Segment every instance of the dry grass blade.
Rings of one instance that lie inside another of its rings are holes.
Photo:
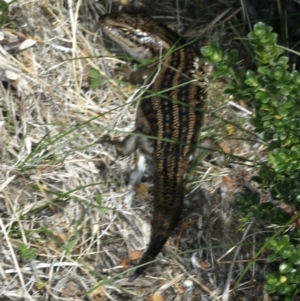
[[[105,37],[100,36],[97,18],[112,4],[108,1],[81,0],[77,1],[29,1],[19,0],[10,6],[8,12],[9,25],[0,29],[0,98],[0,224],[1,230],[0,275],[0,300],[25,300],[146,300],[157,291],[163,295],[164,300],[200,298],[218,300],[224,288],[224,280],[228,276],[227,284],[240,273],[241,266],[231,268],[232,274],[228,274],[226,265],[217,263],[216,259],[225,254],[244,235],[239,232],[234,207],[235,196],[243,190],[255,171],[254,164],[241,166],[231,161],[230,154],[254,163],[266,156],[255,138],[249,118],[250,112],[243,103],[233,103],[232,99],[224,99],[222,83],[210,83],[208,100],[205,109],[207,116],[197,154],[186,179],[187,196],[182,230],[178,229],[145,278],[139,280],[134,285],[126,279],[134,267],[130,254],[147,246],[149,236],[152,206],[151,202],[153,175],[152,167],[138,153],[128,157],[118,157],[115,147],[100,141],[107,135],[120,137],[134,128],[136,101],[141,92],[123,81],[118,71],[125,61],[113,55],[104,47]],[[174,12],[171,1],[160,1],[156,13],[174,26],[180,15],[188,28],[190,7],[198,4],[178,0],[178,10]],[[211,36],[208,32],[225,27],[224,19],[230,10],[224,10],[209,20],[205,16],[197,21],[197,34]],[[30,47],[8,53],[6,47],[27,39],[36,43]],[[188,276],[193,280],[193,287],[186,288],[183,283]],[[136,181],[142,177],[145,187],[135,187]],[[208,262],[211,268],[206,270],[200,262]],[[181,239],[177,243],[176,234],[180,232]],[[227,253],[226,260],[230,260],[232,255]],[[204,9],[211,7],[204,1]],[[140,169],[145,171],[143,177],[139,173]],[[234,129],[229,134],[228,126]],[[175,252],[180,264],[174,258]]]

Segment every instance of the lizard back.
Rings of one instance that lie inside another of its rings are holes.
[[[161,59],[154,80],[145,96],[139,102],[136,119],[136,131],[156,138],[152,140],[153,148],[152,156],[155,168],[154,187],[154,212],[152,221],[150,242],[139,263],[139,267],[134,272],[132,279],[141,275],[151,261],[157,256],[178,223],[182,209],[184,197],[184,190],[183,179],[186,172],[189,158],[195,147],[203,115],[201,111],[206,91],[194,80],[194,74],[197,69],[198,58],[193,48],[182,43],[176,33],[160,24],[153,19],[140,14],[131,14],[122,12],[117,14],[108,14],[100,17],[100,24],[103,31],[131,55],[140,58],[150,58],[161,55]]]

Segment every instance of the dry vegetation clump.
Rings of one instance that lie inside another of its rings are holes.
[[[234,294],[229,291],[256,251],[255,244],[263,241],[266,230],[252,222],[240,228],[235,206],[236,195],[246,188],[255,193],[256,189],[251,182],[251,177],[255,172],[255,163],[265,158],[264,150],[259,143],[251,141],[252,126],[248,119],[252,112],[242,103],[223,97],[223,83],[209,83],[209,97],[205,109],[207,117],[199,142],[199,147],[187,178],[186,201],[182,222],[154,265],[147,270],[147,275],[132,283],[127,282],[133,264],[140,256],[148,242],[152,212],[151,197],[153,173],[149,161],[147,166],[138,152],[130,157],[120,157],[113,146],[101,142],[102,136],[122,137],[134,128],[137,93],[133,87],[121,81],[122,77],[118,71],[125,62],[107,51],[96,20],[98,16],[110,8],[108,1],[77,1],[70,8],[66,1],[19,1],[9,6],[8,15],[9,24],[0,30],[0,161],[0,229],[1,241],[0,264],[0,300],[225,300],[242,296],[261,296],[261,284],[255,281],[263,275],[263,266],[254,263]],[[214,5],[189,31],[190,37],[201,36],[203,40],[213,36],[224,35],[220,30],[227,20],[236,14],[234,10],[223,11],[224,15],[212,16],[212,12],[217,12],[221,9]],[[161,1],[160,8],[153,12],[161,16],[167,15],[175,30],[189,23],[187,9],[174,9],[172,1]],[[145,172],[141,183],[136,185],[134,172],[137,162]],[[32,46],[19,51],[20,43],[24,40]]]

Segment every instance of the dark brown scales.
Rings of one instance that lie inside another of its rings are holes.
[[[187,168],[189,155],[193,152],[202,120],[202,114],[201,110],[205,93],[204,89],[195,81],[193,76],[197,66],[197,56],[193,48],[182,44],[176,34],[150,18],[140,15],[135,15],[123,13],[101,16],[100,23],[102,29],[110,38],[116,42],[132,55],[140,55],[143,49],[148,57],[159,56],[159,47],[153,45],[153,42],[162,45],[163,59],[159,64],[159,68],[153,83],[139,104],[136,120],[136,131],[141,133],[159,138],[153,140],[153,158],[155,166],[154,201],[154,213],[152,224],[150,243],[143,255],[136,270],[131,279],[135,278],[141,275],[147,267],[147,263],[153,261],[160,252],[169,237],[178,223],[182,209],[184,196],[183,178]],[[141,32],[148,35],[149,39],[139,40]],[[144,150],[142,138],[135,143]],[[136,51],[131,41],[139,41]]]

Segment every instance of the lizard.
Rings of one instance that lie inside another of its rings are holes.
[[[121,12],[102,15],[99,21],[102,31],[130,55],[138,59],[161,57],[159,68],[150,85],[148,94],[140,100],[137,108],[135,133],[139,133],[143,135],[128,135],[122,143],[124,155],[128,155],[138,147],[152,158],[154,163],[154,211],[151,226],[150,242],[130,280],[132,280],[140,276],[161,251],[166,242],[179,222],[184,200],[184,176],[187,170],[190,155],[194,152],[203,118],[202,108],[206,95],[205,88],[195,78],[195,73],[199,68],[199,59],[193,47],[184,43],[175,32],[152,18],[140,13]],[[135,78],[144,79],[154,70],[152,65],[140,73],[129,76],[129,81],[135,82]]]

